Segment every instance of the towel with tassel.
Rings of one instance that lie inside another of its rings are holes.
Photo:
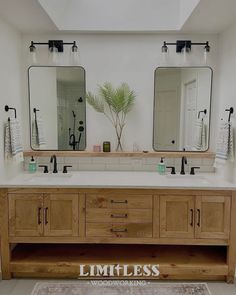
[[[195,123],[195,134],[193,150],[199,151],[203,151],[206,150],[207,141],[207,137],[206,124],[205,125],[203,119],[198,119]]]
[[[12,159],[17,162],[21,162],[24,160],[23,155],[23,150],[21,138],[21,130],[19,121],[16,119],[10,119],[5,125],[5,158],[8,159]]]
[[[32,144],[33,148],[41,148],[46,147],[46,143],[45,139],[44,134],[43,120],[39,117],[37,117],[33,120],[32,125]]]
[[[231,161],[232,163],[234,160],[234,139],[233,128],[231,122],[228,122],[222,121],[220,125],[218,137],[216,150],[216,154],[215,167],[219,164],[225,164],[227,160]]]

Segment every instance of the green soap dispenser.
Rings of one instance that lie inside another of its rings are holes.
[[[161,157],[160,163],[159,163],[157,168],[158,168],[159,175],[160,174],[162,175],[165,174],[166,168],[166,166],[164,162],[164,157]]]
[[[35,160],[33,156],[32,155],[31,160],[29,163],[28,170],[31,174],[32,173],[36,172],[37,168],[37,165]]]

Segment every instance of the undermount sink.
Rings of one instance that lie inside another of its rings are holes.
[[[26,180],[32,183],[33,182],[37,182],[41,181],[46,182],[56,182],[65,181],[71,178],[72,176],[72,174],[70,173],[47,173],[43,174],[36,173],[38,174],[33,174]]]
[[[171,175],[173,174],[169,174],[164,176],[169,180],[188,181],[192,181],[194,185],[194,182],[197,182],[203,184],[209,184],[210,182],[210,180],[206,177],[203,175],[191,175],[187,174],[183,175],[177,174]]]

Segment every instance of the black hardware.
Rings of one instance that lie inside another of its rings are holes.
[[[181,169],[180,173],[181,175],[185,175],[185,172],[184,165],[187,164],[187,159],[184,155],[181,160]]]
[[[58,173],[57,166],[57,160],[56,155],[52,155],[50,161],[52,164],[54,160],[53,174],[54,173]]]
[[[111,229],[110,231],[114,233],[117,233],[126,232],[129,230],[125,229]]]
[[[84,131],[84,127],[82,126],[81,125],[78,129],[78,131],[83,132]]]
[[[42,208],[40,206],[38,209],[38,225],[40,225],[42,223],[41,218],[41,212]]]
[[[127,218],[128,216],[128,214],[111,214],[111,218]]]
[[[40,109],[33,108],[33,111],[35,115],[35,122],[37,119],[37,113],[39,110]]]
[[[190,225],[193,226],[194,218],[194,210],[192,209],[190,209],[191,215],[191,220]]]
[[[67,168],[72,167],[71,165],[66,165],[64,166],[63,167],[63,173],[68,173]]]
[[[200,118],[200,114],[203,113],[206,115],[207,113],[207,109],[205,109],[203,110],[198,112],[198,118]]]
[[[111,200],[111,203],[122,204],[127,204],[128,202],[128,200],[121,201]]]
[[[43,173],[48,173],[49,171],[48,170],[48,166],[46,165],[40,165],[37,167],[43,167],[44,169]]]
[[[48,207],[46,207],[45,210],[45,225],[49,224],[48,223]]]
[[[81,102],[79,103],[83,102],[83,98],[81,96],[78,100],[78,102]]]
[[[195,175],[195,169],[200,169],[200,167],[191,167],[190,171],[190,175]]]
[[[197,209],[198,215],[198,217],[197,226],[200,227],[200,209]]]
[[[174,144],[175,144],[175,140],[172,140],[171,143]]]
[[[10,106],[6,105],[5,106],[4,108],[7,113],[9,110],[14,110],[15,119],[16,117],[17,119],[16,108],[8,107]]]
[[[35,52],[36,50],[35,44],[36,45],[48,45],[50,51],[53,47],[57,48],[58,52],[63,52],[64,50],[64,45],[72,45],[71,49],[73,53],[78,51],[78,46],[76,45],[76,41],[70,42],[63,42],[63,40],[50,40],[47,42],[37,42],[31,41],[31,45],[29,46],[30,52]]]
[[[231,116],[234,112],[234,108],[232,107],[228,108],[230,109],[225,109],[225,111],[229,112],[228,122],[230,122],[231,118]]]
[[[82,120],[78,122],[80,123],[78,124],[83,125],[83,121]]]
[[[170,168],[171,170],[171,174],[176,174],[175,167],[173,166],[168,166],[165,168]]]
[[[192,51],[191,50],[192,45],[205,45],[204,48],[205,52],[210,52],[210,50],[209,41],[203,42],[193,42],[190,40],[178,40],[175,42],[168,42],[164,41],[163,44],[162,49],[161,49],[163,54],[164,53],[168,52],[168,46],[166,45],[175,45],[176,47],[176,51],[177,53],[181,53],[183,48],[186,48],[187,53],[188,52]]]

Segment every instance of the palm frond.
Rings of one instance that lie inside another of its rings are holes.
[[[108,106],[111,106],[112,104],[112,98],[113,98],[115,94],[115,90],[112,85],[111,83],[107,82],[102,86],[99,86],[99,93],[101,97],[101,99],[102,99],[106,102]]]
[[[105,110],[104,103],[99,97],[94,95],[90,92],[89,91],[86,95],[86,100],[89,104],[90,105],[98,112],[100,113],[104,113],[104,108]]]

